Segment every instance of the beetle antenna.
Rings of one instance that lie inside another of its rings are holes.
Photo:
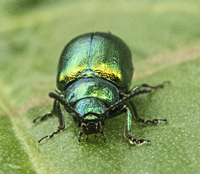
[[[114,104],[110,106],[110,107],[106,109],[104,113],[100,114],[102,118],[102,116],[104,116],[109,112],[119,106],[125,103],[133,97],[143,93],[148,93],[152,91],[151,89],[147,90],[141,90],[135,91],[135,92],[128,95],[124,97],[120,100]]]
[[[53,98],[59,102],[68,109],[72,112],[76,114],[78,116],[80,116],[80,114],[73,109],[68,103],[67,104],[65,100],[64,100],[58,95],[52,92],[50,94],[49,92],[49,97]]]

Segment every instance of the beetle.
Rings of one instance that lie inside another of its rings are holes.
[[[49,96],[54,99],[54,102],[52,111],[42,116],[37,117],[33,122],[39,119],[42,121],[46,118],[55,114],[58,116],[59,124],[58,129],[50,135],[42,137],[38,142],[40,142],[44,139],[51,139],[56,134],[65,129],[65,124],[61,108],[62,104],[67,112],[71,114],[74,120],[82,130],[78,136],[78,141],[81,142],[81,137],[84,133],[87,139],[89,134],[95,134],[95,138],[98,133],[102,134],[104,141],[106,141],[106,137],[102,129],[106,119],[112,118],[122,114],[122,113],[126,113],[126,120],[124,134],[125,138],[127,138],[131,144],[136,144],[140,145],[151,141],[148,139],[139,139],[133,138],[131,134],[132,120],[134,118],[139,122],[156,124],[162,121],[167,122],[167,119],[159,119],[145,120],[139,117],[134,104],[132,98],[138,95],[152,92],[153,89],[163,88],[167,82],[163,82],[161,85],[153,86],[147,84],[143,84],[135,86],[130,90],[130,86],[133,74],[133,68],[131,52],[127,45],[119,38],[111,33],[95,32],[81,35],[70,41],[65,47],[61,55],[58,66],[57,77],[57,84],[56,93],[49,93]]]

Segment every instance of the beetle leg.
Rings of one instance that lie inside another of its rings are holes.
[[[132,137],[131,134],[132,118],[132,114],[130,109],[126,106],[127,114],[126,113],[126,118],[125,127],[124,136],[129,140],[130,144],[134,144],[141,145],[145,143],[150,142],[150,140],[146,139],[137,139]]]
[[[128,94],[124,94],[123,93],[124,97],[114,104],[112,105],[108,108],[107,108],[103,114],[100,115],[103,116],[109,117],[107,116],[106,116],[109,112],[120,106],[121,106],[129,101],[135,96],[142,94],[151,92],[151,89],[143,89],[145,90],[137,89],[139,90],[135,90],[134,92]]]
[[[46,136],[45,136],[39,140],[38,139],[38,143],[39,143],[44,139],[46,138],[47,140],[51,139],[54,135],[59,133],[60,131],[60,129],[58,129],[51,134],[52,135]]]
[[[126,108],[122,107],[118,108],[114,108],[116,109],[110,111],[108,115],[107,114],[106,119],[108,118],[112,118],[120,115],[125,112],[126,112]]]
[[[167,84],[170,84],[170,81],[164,81],[163,83],[155,86],[147,85],[149,84],[144,84],[138,85],[134,87],[130,90],[130,94],[131,93],[141,88],[147,88],[154,89],[165,88],[163,87]]]
[[[158,119],[146,120],[142,118],[141,118],[138,116],[136,108],[132,101],[130,101],[131,107],[133,111],[135,119],[137,122],[141,122],[146,124],[150,123],[155,125],[162,121],[167,122],[167,119],[163,119],[162,117],[162,119]]]
[[[39,116],[33,120],[34,124],[39,118],[41,120],[39,121],[44,121],[45,119],[54,115],[55,114],[57,114],[57,102],[58,101],[54,100],[53,108],[51,112],[49,112],[42,116]]]
[[[74,111],[74,107],[73,109],[67,102],[66,104],[66,101],[62,98],[63,97],[51,92],[50,94],[49,92],[49,95],[50,97],[55,99],[56,100],[65,107],[66,111],[70,113],[72,112],[73,113],[77,115],[77,116],[81,116],[80,115],[75,109]]]
[[[81,133],[78,135],[78,141],[81,142],[81,137],[83,134],[83,132],[79,132]]]
[[[56,108],[59,121],[59,125],[57,130],[52,133],[51,135],[47,136],[45,136],[39,140],[38,141],[39,143],[44,139],[46,138],[48,140],[52,138],[55,134],[58,134],[62,129],[63,131],[65,127],[65,123],[64,120],[60,106],[60,105],[56,100],[54,103]]]
[[[65,126],[65,122],[64,119],[60,106],[59,102],[57,105],[57,112],[59,121],[59,125],[58,129],[63,130],[64,130]]]
[[[103,136],[104,143],[106,140],[106,136],[103,131],[100,131],[100,132]]]

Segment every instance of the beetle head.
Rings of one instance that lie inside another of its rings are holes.
[[[106,136],[104,134],[101,130],[102,121],[99,116],[99,114],[93,113],[88,113],[84,115],[84,118],[81,124],[80,125],[82,128],[82,132],[79,134],[78,139],[80,143],[82,134],[86,134],[86,139],[87,139],[89,134],[95,134],[95,138],[96,136],[96,134],[101,133],[103,135],[104,141],[106,140]]]
[[[82,123],[81,125],[83,133],[86,134],[86,135],[95,133],[96,134],[100,132],[101,130],[101,122],[97,120],[90,120],[92,121],[87,121]]]
[[[99,117],[100,119],[99,114],[94,113],[90,112],[91,113],[87,113],[83,115],[83,119],[81,125],[83,133],[87,135],[90,134],[94,134],[92,133],[96,134],[100,132],[101,132],[101,119],[100,121]]]

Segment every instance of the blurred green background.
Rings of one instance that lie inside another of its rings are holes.
[[[181,173],[199,173],[200,153],[200,139],[198,134],[200,119],[200,87],[200,0],[86,0],[82,1],[78,0],[56,0],[0,0],[0,7],[0,173],[77,173],[136,173],[140,174]],[[76,136],[79,130],[69,115],[65,112],[66,124],[66,130],[51,140],[38,145],[37,140],[43,136],[50,134],[57,128],[58,123],[57,118],[52,118],[42,123],[33,124],[32,119],[50,110],[52,106],[52,100],[48,98],[48,93],[56,88],[56,74],[59,57],[65,45],[76,36],[84,33],[93,31],[111,32],[125,41],[132,51],[135,70],[132,85],[143,83],[158,84],[165,80],[169,80],[173,83],[164,89],[149,95],[140,96],[134,99],[140,115],[145,119],[156,118],[165,118],[169,119],[169,124],[161,124],[157,126],[148,126],[134,123],[133,136],[137,138],[151,138],[152,144],[139,147],[129,145],[123,137],[124,115],[117,117],[106,122],[105,131],[107,135],[107,142],[103,143],[100,136],[97,141],[92,137],[86,142],[78,143]]]

